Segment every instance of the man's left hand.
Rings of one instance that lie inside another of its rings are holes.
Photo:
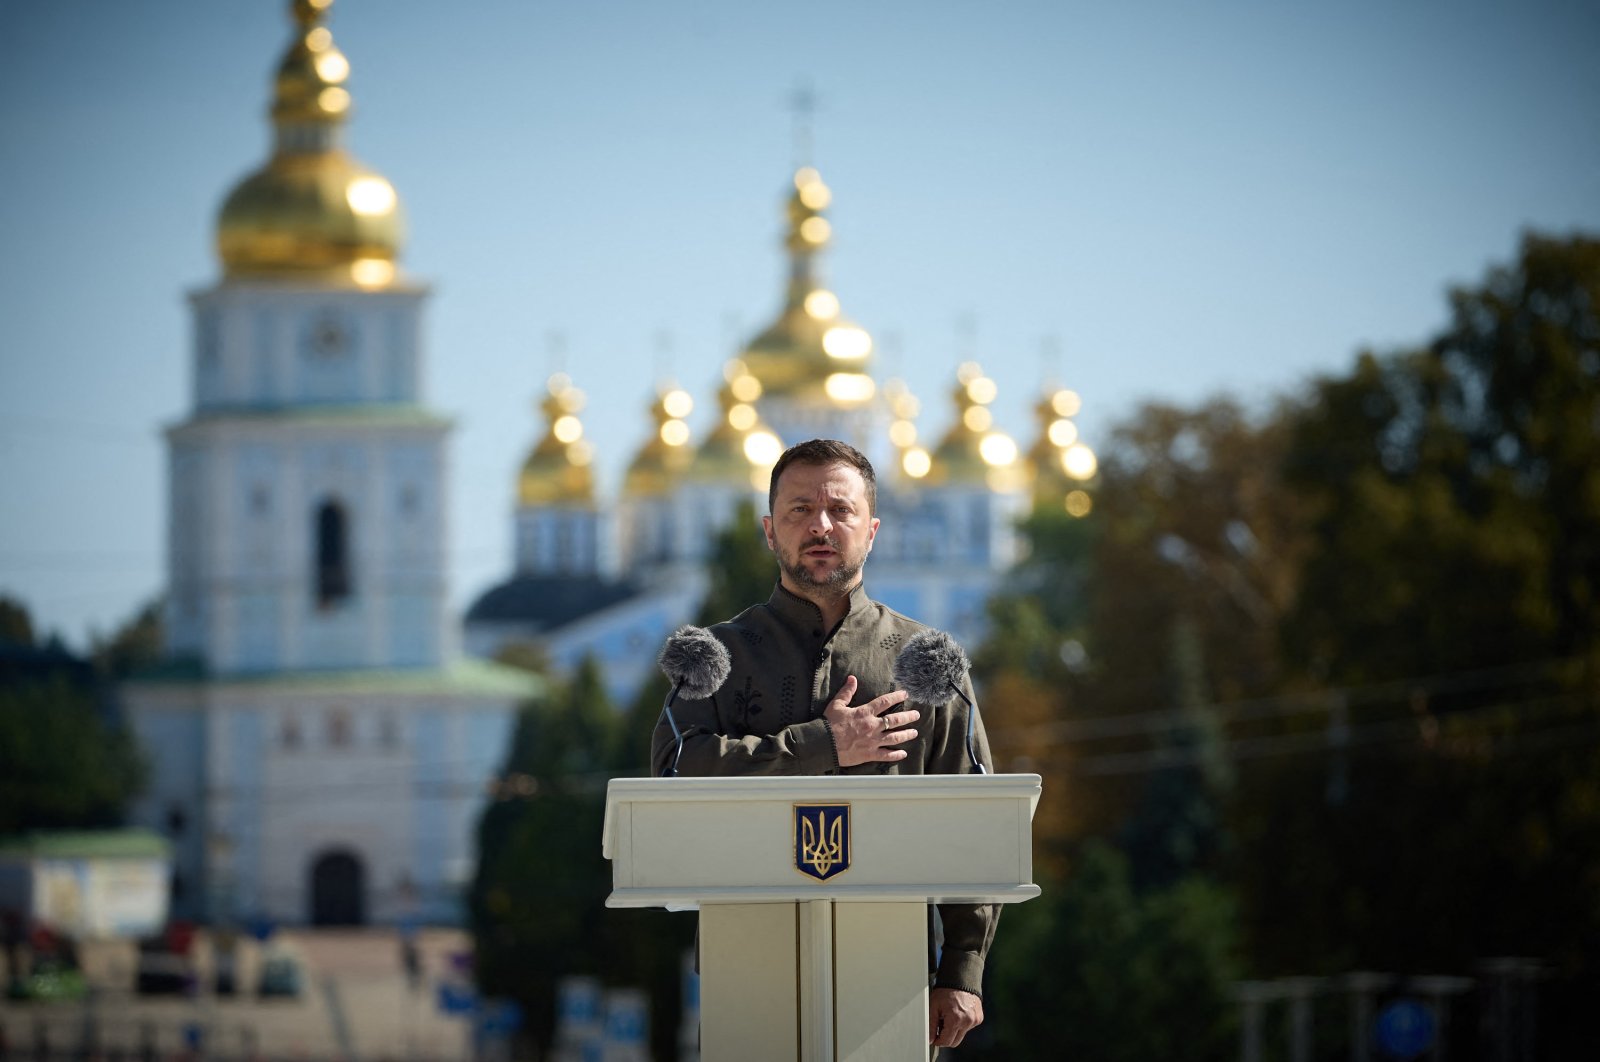
[[[981,997],[960,989],[936,987],[929,991],[929,1044],[940,1047],[954,1047],[959,1045],[966,1034],[984,1021]]]

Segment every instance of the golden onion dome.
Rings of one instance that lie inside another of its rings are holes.
[[[630,463],[624,476],[623,493],[631,497],[655,497],[668,494],[679,482],[694,454],[688,445],[690,433],[685,419],[693,409],[692,397],[685,391],[669,385],[661,389],[650,409],[655,425],[655,430]]]
[[[293,0],[291,7],[297,31],[277,70],[271,116],[275,132],[274,153],[263,167],[243,179],[225,198],[217,226],[217,247],[227,276],[302,279],[380,289],[393,283],[404,230],[402,211],[391,183],[357,163],[340,147],[340,133],[351,104],[345,84],[350,66],[322,22],[333,0]]]
[[[583,438],[583,427],[577,415],[583,407],[584,397],[565,374],[557,373],[550,378],[541,408],[546,418],[546,433],[524,461],[518,476],[518,503],[520,507],[553,505],[588,506],[593,504],[592,446]]]
[[[892,418],[889,429],[890,442],[895,448],[899,473],[912,482],[922,480],[931,471],[931,455],[920,443],[915,421],[920,411],[920,403],[903,380],[895,378],[885,382],[883,393]]]
[[[997,489],[1010,489],[1010,474],[1016,470],[1017,446],[1008,435],[994,429],[992,414],[988,407],[998,392],[993,380],[984,376],[977,363],[967,362],[958,369],[958,382],[951,394],[957,413],[956,421],[934,451],[924,481],[930,485],[985,483]]]
[[[754,403],[762,394],[760,382],[750,374],[742,361],[734,358],[724,369],[725,382],[718,394],[721,416],[717,425],[696,451],[685,473],[687,479],[699,482],[750,484],[757,489],[765,489],[772,468],[782,451],[782,444],[774,432],[762,423]]]
[[[815,169],[806,166],[796,173],[787,206],[788,227],[784,241],[791,265],[784,306],[776,320],[747,344],[740,357],[768,395],[809,398],[850,409],[871,400],[877,389],[868,371],[873,346],[870,334],[841,315],[839,299],[820,282],[815,258],[831,240],[831,226],[824,214],[832,194]]]
[[[1081,407],[1081,400],[1075,391],[1058,389],[1043,396],[1034,408],[1040,434],[1026,456],[1027,474],[1031,480],[1034,507],[1065,507],[1071,515],[1082,516],[1089,512],[1091,504],[1085,484],[1096,475],[1098,462],[1092,450],[1080,439],[1077,427],[1072,419]]]

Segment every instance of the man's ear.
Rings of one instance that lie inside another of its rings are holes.
[[[867,552],[870,552],[875,541],[876,534],[880,525],[880,519],[875,517],[871,519],[869,527],[869,537],[867,547]]]
[[[772,519],[770,515],[766,515],[761,518],[764,532],[765,541],[768,549],[772,552],[776,553],[776,547],[772,529]]]

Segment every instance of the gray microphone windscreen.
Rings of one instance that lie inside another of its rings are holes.
[[[658,655],[658,664],[676,689],[690,699],[705,699],[715,693],[726,680],[731,669],[731,661],[726,647],[706,629],[684,624],[669,637]]]
[[[957,695],[961,683],[966,677],[969,665],[963,649],[947,634],[938,630],[929,629],[916,634],[899,653],[893,667],[893,678],[896,686],[908,692],[910,700],[927,705],[943,705]]]

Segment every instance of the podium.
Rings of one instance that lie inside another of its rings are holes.
[[[928,903],[1019,903],[1040,894],[1032,879],[1031,822],[1041,789],[1037,774],[616,779],[609,784],[602,849],[614,868],[609,907],[659,907],[700,911],[701,1058],[706,1062],[927,1062]]]

